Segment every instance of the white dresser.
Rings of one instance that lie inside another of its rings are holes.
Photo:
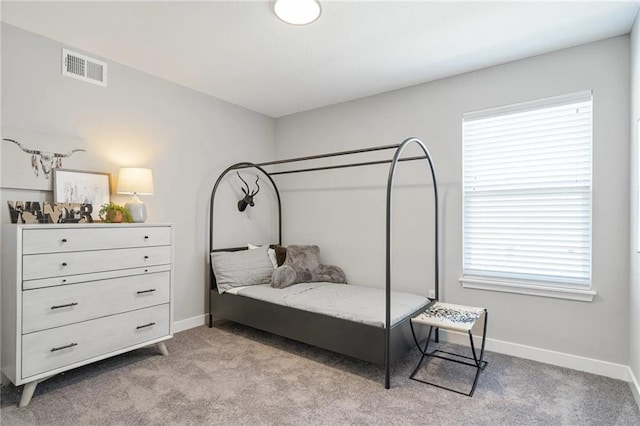
[[[38,383],[58,373],[128,351],[156,343],[161,353],[167,354],[163,341],[171,338],[173,317],[172,226],[149,224],[99,224],[21,225],[2,225],[2,292],[1,296],[2,342],[2,373],[16,385],[25,385],[19,406],[28,405]]]

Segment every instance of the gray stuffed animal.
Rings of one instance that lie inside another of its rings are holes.
[[[340,267],[332,265],[325,265],[320,262],[320,251],[318,246],[314,245],[291,245],[287,247],[286,259],[283,265],[275,269],[272,276],[272,287],[279,288],[284,288],[297,283],[308,282],[320,282],[347,283],[346,277],[344,272]]]

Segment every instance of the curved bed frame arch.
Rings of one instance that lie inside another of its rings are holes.
[[[210,201],[209,238],[209,252],[214,251],[213,242],[213,227],[214,209],[215,195],[220,184],[226,175],[231,171],[249,168],[255,168],[268,178],[276,194],[278,211],[278,244],[281,244],[282,236],[282,214],[280,193],[277,186],[273,180],[270,174],[259,165],[249,162],[239,162],[230,166],[221,173],[216,181],[212,190],[212,193]],[[212,270],[210,268],[211,273],[212,275]]]
[[[246,246],[214,249],[213,226],[215,197],[218,187],[226,175],[231,171],[254,168],[267,177],[276,195],[278,211],[278,244],[282,244],[282,211],[280,193],[272,176],[279,175],[390,163],[386,192],[386,264],[385,287],[385,329],[273,304],[240,296],[218,293],[209,255],[207,257],[211,280],[209,286],[209,327],[213,326],[214,311],[223,318],[326,349],[378,364],[383,364],[385,368],[385,388],[390,389],[391,364],[404,354],[405,350],[413,345],[412,341],[405,339],[409,320],[428,306],[422,307],[395,325],[391,326],[391,255],[393,203],[393,187],[397,166],[400,162],[426,159],[433,184],[435,241],[434,270],[435,299],[431,299],[431,304],[439,299],[439,229],[437,180],[432,158],[425,144],[413,136],[399,144],[330,153],[261,163],[241,162],[231,165],[220,174],[213,187],[210,201],[209,252],[245,250]],[[353,163],[269,172],[263,167],[364,153],[395,149],[394,157],[390,160],[365,161]],[[406,147],[413,144],[418,145],[424,155],[400,158]],[[384,345],[382,352],[375,349],[382,336]]]

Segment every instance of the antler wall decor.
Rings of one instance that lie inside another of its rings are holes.
[[[49,177],[53,168],[62,168],[62,159],[66,158],[79,151],[87,151],[84,149],[75,149],[65,154],[59,153],[44,152],[40,150],[36,150],[24,148],[18,141],[11,139],[3,138],[3,140],[14,143],[23,151],[28,154],[31,154],[31,165],[36,176],[39,176],[40,168],[41,168],[45,179],[49,179]]]
[[[246,181],[240,176],[239,172],[236,172],[238,176],[243,183],[246,188],[241,188],[244,194],[245,194],[243,198],[237,204],[239,211],[243,212],[248,205],[252,207],[255,205],[253,199],[255,195],[259,192],[260,188],[258,183],[259,179],[259,176],[256,176],[256,180],[255,183],[257,188],[255,191],[251,191]]]

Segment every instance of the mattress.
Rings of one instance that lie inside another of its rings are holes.
[[[385,290],[377,288],[347,284],[338,284],[322,282],[296,284],[282,289],[274,288],[267,284],[241,287],[233,290],[233,294],[260,300],[271,303],[379,327],[385,328]],[[425,297],[403,292],[391,291],[391,325],[398,323],[419,309],[426,306],[430,301]]]

